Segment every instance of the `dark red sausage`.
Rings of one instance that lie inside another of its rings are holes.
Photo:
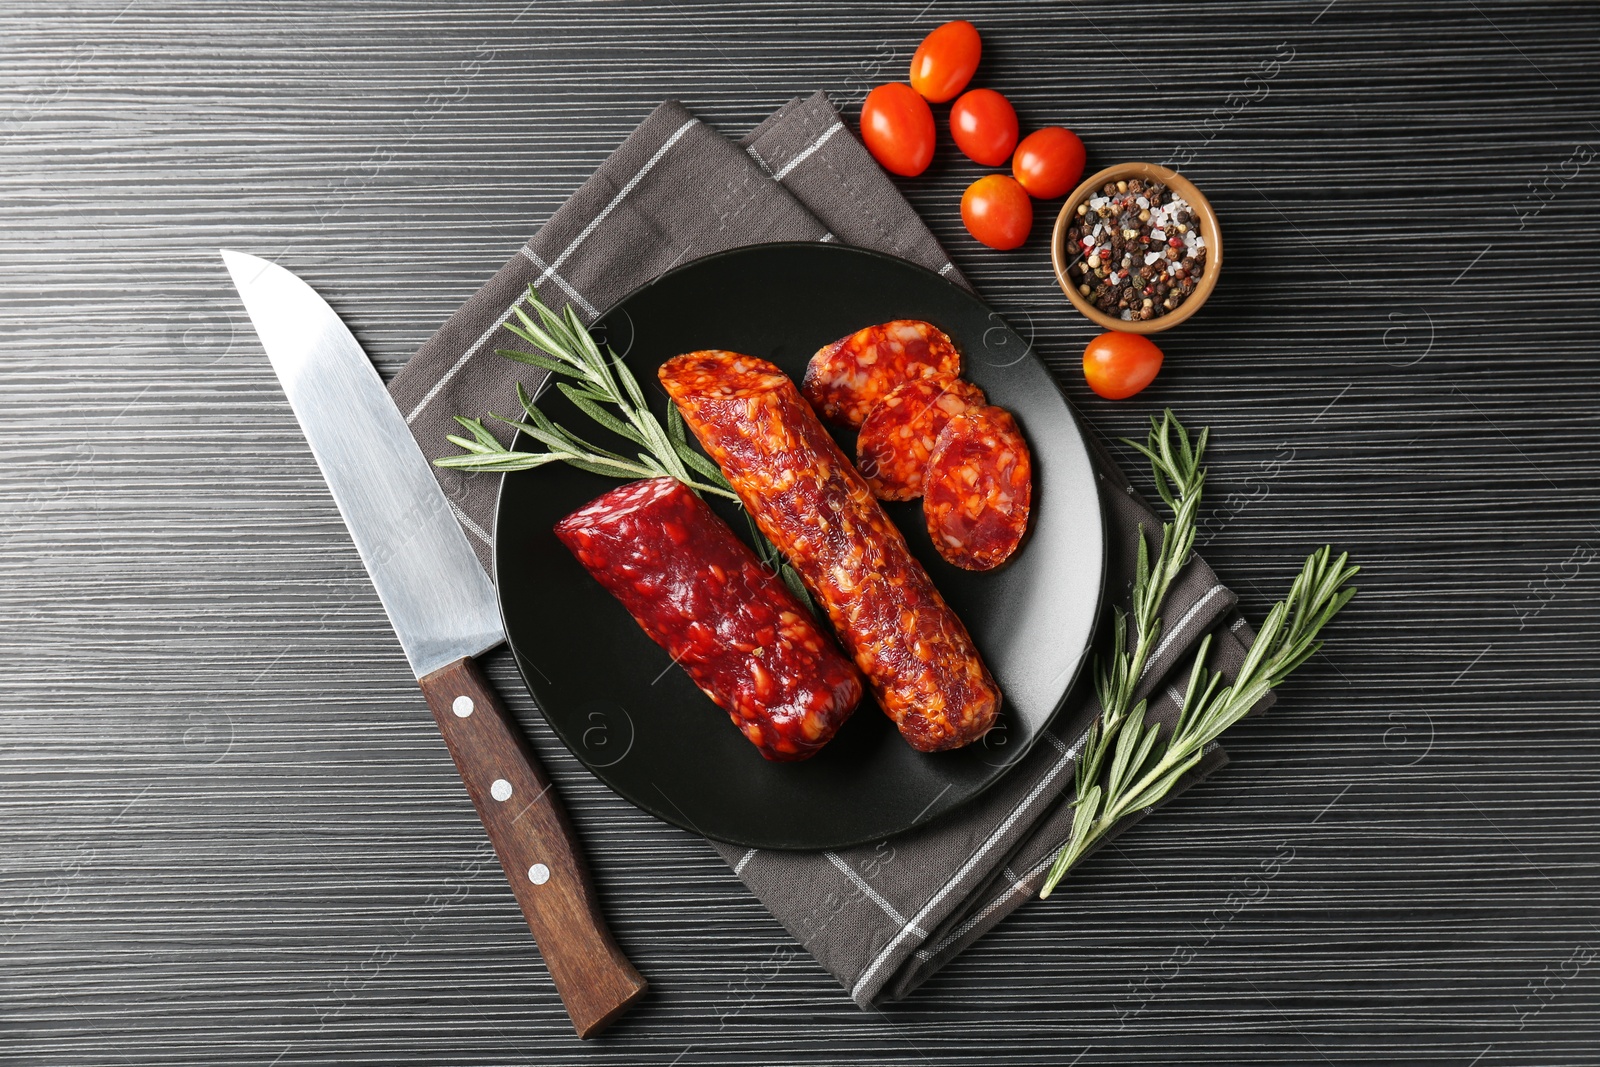
[[[1000,408],[988,405],[951,418],[941,432],[924,474],[924,512],[930,536],[940,553],[953,565],[981,572],[1001,565],[1016,551],[1026,533],[1031,507],[1031,457],[1026,443],[1012,415]]]
[[[932,369],[959,376],[962,358],[949,337],[936,327],[920,320],[896,320],[863,329],[821,348],[812,358],[805,373],[804,394],[823,419],[852,428],[860,427],[872,408],[895,387]]]
[[[857,442],[857,466],[879,500],[910,500],[921,495],[925,467],[943,427],[951,417],[988,402],[978,386],[941,371],[931,371],[919,378],[905,382],[888,393],[870,412],[861,427]]]
[[[706,451],[717,462],[766,536],[785,554],[832,621],[840,640],[867,678],[880,705],[913,747],[927,752],[956,748],[980,738],[996,718],[1002,697],[959,617],[951,610],[859,474],[842,453],[790,379],[769,362],[729,352],[709,351],[678,356],[660,367],[659,377]]]
[[[641,627],[716,702],[767,759],[788,761],[808,758],[828,742],[857,705],[863,692],[859,675],[784,585],[695,493],[672,478],[632,482],[603,495],[560,521],[554,531],[586,569],[627,608]]]

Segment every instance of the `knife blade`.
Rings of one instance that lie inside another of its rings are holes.
[[[648,984],[622,953],[607,928],[569,822],[544,772],[473,658],[505,639],[494,592],[426,459],[370,360],[337,314],[309,285],[281,266],[244,253],[221,249],[221,255],[321,470],[486,830],[580,1038],[595,1035],[645,993]]]

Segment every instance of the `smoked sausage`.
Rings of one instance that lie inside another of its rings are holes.
[[[605,494],[559,521],[554,531],[588,571],[627,608],[644,631],[729,715],[738,729],[769,761],[805,760],[828,742],[854,709],[864,693],[859,674],[782,582],[699,496],[678,480],[659,478],[630,483]]]
[[[768,361],[727,351],[701,351],[673,357],[659,369],[660,380],[703,447],[721,469],[764,534],[786,556],[812,594],[825,609],[844,648],[853,657],[882,708],[913,748],[928,752],[958,748],[980,738],[996,720],[1002,696],[964,626],[935,587],[863,479],[834,442],[792,380]]]

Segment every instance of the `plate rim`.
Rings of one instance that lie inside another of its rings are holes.
[[[1038,355],[1032,342],[1024,342],[1027,356],[1037,361],[1068,413],[1095,478],[1093,484],[1100,545],[1096,561],[1095,599],[1090,627],[1071,674],[1055,704],[1019,753],[1009,758],[1000,772],[948,808],[933,806],[907,824],[890,831],[840,839],[829,844],[760,842],[713,835],[695,825],[684,813],[667,810],[674,806],[664,793],[665,807],[625,794],[594,769],[559,725],[545,711],[528,672],[532,664],[517,646],[500,575],[502,558],[500,531],[508,474],[501,473],[496,489],[494,523],[491,533],[491,572],[506,641],[524,686],[545,724],[585,771],[620,799],[673,826],[714,842],[747,848],[778,851],[813,852],[856,847],[921,829],[961,812],[1013,774],[1058,719],[1082,677],[1103,621],[1108,552],[1107,512],[1093,446],[1077,410],[1049,365]],[[641,294],[682,273],[714,261],[760,252],[800,249],[810,252],[826,249],[825,255],[858,255],[906,267],[940,284],[958,298],[977,303],[1005,329],[1022,340],[1007,320],[975,292],[920,264],[886,252],[836,242],[778,241],[743,245],[714,252],[678,265],[637,286],[606,306],[592,321],[599,322]],[[517,449],[527,436],[519,429],[509,447]]]

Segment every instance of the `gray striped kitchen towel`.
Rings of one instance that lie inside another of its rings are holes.
[[[680,263],[734,247],[783,240],[839,241],[901,256],[966,284],[938,242],[820,93],[788,103],[736,145],[671,101],[657,108],[491,280],[446,322],[393,381],[390,388],[427,456],[451,454],[452,415],[515,410],[514,382],[536,386],[537,373],[493,354],[518,342],[501,325],[532,283],[552,306],[572,305],[586,322],[632,290]],[[969,806],[927,827],[872,845],[823,853],[758,851],[711,843],[782,924],[863,1006],[904,995],[1033,894],[1070,827],[1070,787],[1083,736],[1098,711],[1089,685],[1082,681],[1051,729],[1000,783]],[[1235,599],[1198,556],[1190,562],[1170,593],[1166,632],[1141,681],[1155,719],[1173,720],[1178,697],[1169,678],[1203,634],[1215,631],[1213,664],[1231,671],[1254,636],[1234,610]],[[1108,512],[1108,600],[1126,606],[1141,527],[1158,535],[1160,522],[1109,459],[1100,456],[1100,480]],[[437,470],[462,524],[488,567],[496,487],[494,477]],[[1226,761],[1216,748],[1190,779],[1197,780]]]

